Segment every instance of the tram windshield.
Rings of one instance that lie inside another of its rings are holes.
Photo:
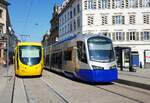
[[[41,47],[39,46],[20,46],[19,49],[19,56],[22,63],[28,65],[34,65],[39,63],[41,59]]]
[[[89,55],[91,61],[96,61],[105,63],[103,62],[111,62],[115,60],[114,52],[112,44],[112,41],[110,39],[103,37],[102,37],[96,36],[98,37],[93,37],[88,39],[88,43]]]

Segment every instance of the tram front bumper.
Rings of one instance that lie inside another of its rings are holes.
[[[80,79],[84,81],[91,82],[110,82],[114,81],[118,79],[118,73],[117,69],[105,70],[99,70],[101,69],[97,70],[92,70],[84,69],[80,69],[80,70],[76,72],[76,73],[79,78]]]
[[[31,67],[33,68],[27,67],[25,68],[20,68],[16,71],[16,75],[21,76],[37,76],[42,74],[42,69],[39,67],[35,67],[37,68],[33,67],[35,68]]]

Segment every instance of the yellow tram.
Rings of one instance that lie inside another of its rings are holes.
[[[31,42],[22,42],[18,43],[15,49],[15,74],[18,76],[41,76],[42,74],[42,72],[44,65],[43,49],[41,43]]]

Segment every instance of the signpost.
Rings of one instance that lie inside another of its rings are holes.
[[[150,66],[150,50],[145,50],[144,53],[144,68],[149,68]]]

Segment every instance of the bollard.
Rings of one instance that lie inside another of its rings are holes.
[[[129,69],[130,72],[136,72],[136,70],[137,69],[133,68],[133,66],[130,66]]]
[[[140,62],[140,68],[142,68],[142,62]]]

